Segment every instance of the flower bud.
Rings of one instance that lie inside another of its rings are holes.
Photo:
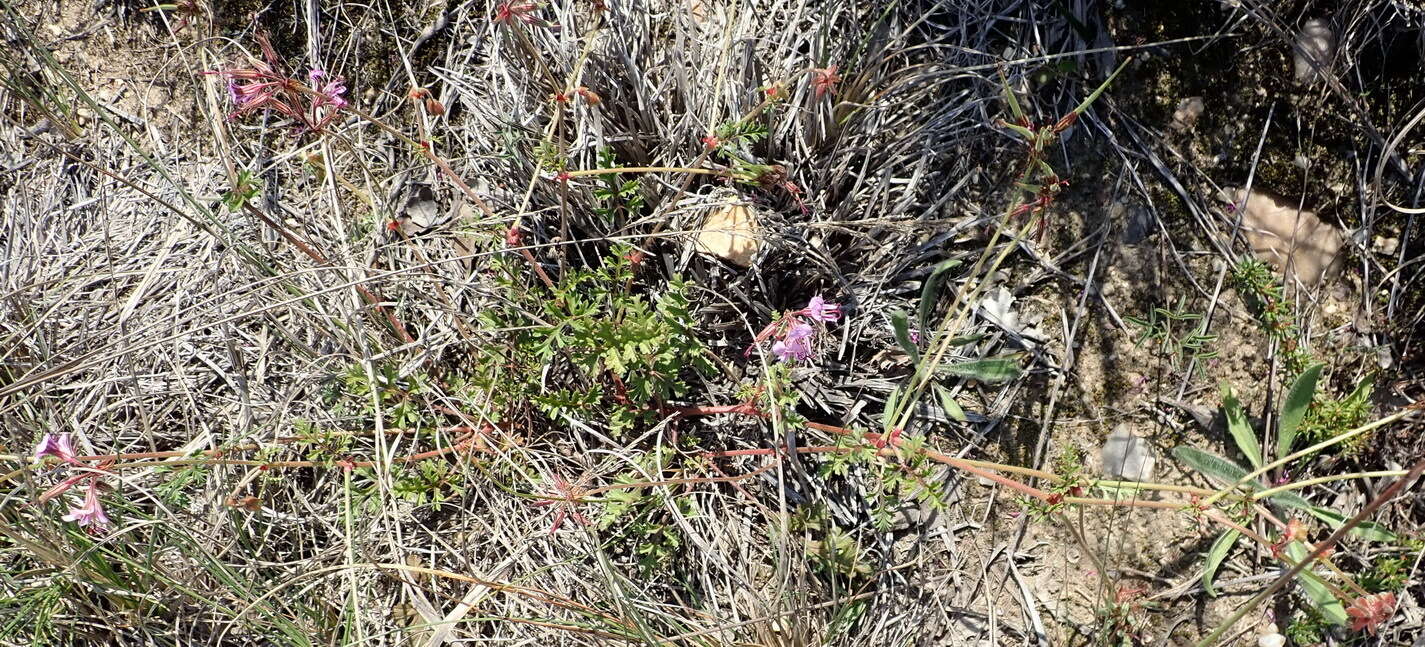
[[[578,94],[590,105],[599,105],[602,101],[601,97],[596,93],[581,85],[577,90]]]

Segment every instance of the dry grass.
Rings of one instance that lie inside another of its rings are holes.
[[[1092,454],[1117,422],[1132,421],[1158,445],[1224,443],[1168,401],[1216,406],[1216,381],[1233,380],[1259,411],[1276,411],[1283,351],[1267,341],[1217,265],[1248,253],[1214,194],[1220,185],[1255,183],[1332,202],[1326,219],[1352,229],[1345,296],[1295,295],[1304,344],[1330,363],[1333,393],[1375,375],[1374,415],[1420,400],[1420,236],[1415,219],[1382,203],[1419,207],[1421,130],[1401,131],[1425,95],[1419,78],[1358,96],[1390,72],[1370,52],[1390,51],[1425,19],[1389,2],[1352,2],[1335,10],[1343,44],[1331,81],[1291,95],[1269,64],[1289,66],[1289,35],[1321,6],[1119,9],[1088,2],[949,1],[902,4],[827,2],[555,2],[532,13],[562,28],[497,24],[494,3],[214,3],[180,28],[177,12],[139,12],[144,3],[1,2],[5,85],[0,91],[0,371],[0,644],[698,644],[702,645],[1103,644],[1112,632],[1098,612],[1121,590],[1139,588],[1163,607],[1133,611],[1140,643],[1168,644],[1205,634],[1273,572],[1270,560],[1239,553],[1216,601],[1194,588],[1210,535],[1167,513],[1127,511],[1037,523],[1010,494],[947,469],[934,476],[947,493],[944,508],[899,504],[889,528],[876,526],[881,478],[869,465],[823,475],[824,457],[708,459],[705,452],[833,445],[836,438],[777,418],[660,415],[620,434],[603,423],[613,387],[558,354],[535,364],[545,391],[595,382],[604,396],[587,416],[557,416],[474,385],[482,367],[505,366],[520,331],[488,324],[486,313],[535,310],[545,288],[505,242],[509,227],[555,280],[598,265],[617,242],[648,253],[631,292],[664,295],[674,273],[691,279],[695,327],[717,370],[680,376],[692,390],[669,406],[736,405],[741,389],[772,386],[771,358],[741,352],[773,317],[820,293],[848,307],[814,361],[790,373],[799,415],[816,422],[878,430],[888,399],[912,368],[891,334],[890,311],[916,312],[923,285],[942,261],[960,260],[934,321],[955,312],[950,293],[1014,296],[1013,321],[977,298],[958,334],[984,336],[955,352],[969,359],[1020,353],[1022,373],[1004,384],[945,381],[969,421],[957,422],[928,397],[907,429],[947,453],[1042,468],[1066,446]],[[492,214],[401,138],[347,113],[322,136],[297,132],[272,112],[235,120],[220,80],[201,72],[259,57],[256,32],[265,31],[294,78],[314,66],[346,77],[352,106],[433,147]],[[1000,72],[1036,121],[1056,119],[1133,54],[1146,56],[1068,132],[1052,163],[1073,184],[1051,210],[1046,233],[987,247],[1012,252],[999,272],[976,264],[1005,208],[1021,149],[996,122],[1006,114]],[[62,502],[26,506],[56,481],[55,470],[21,469],[41,434],[71,432],[85,455],[182,452],[105,478],[113,529],[93,537],[60,520]],[[1122,318],[1185,302],[1219,333],[1223,359],[1182,367],[1133,344],[1138,332]],[[1162,108],[1213,84],[1191,51],[1241,48],[1240,65],[1273,94],[1212,95],[1198,138],[1169,133]],[[756,211],[765,241],[748,270],[691,250],[701,221],[733,192]],[[738,119],[766,130],[746,154],[786,175],[759,185],[676,169],[731,170],[701,139]],[[1374,452],[1314,458],[1297,476],[1407,466],[1423,448],[1409,421],[1377,433]],[[1402,641],[1420,629],[1419,547],[1351,544],[1338,559],[1359,571],[1384,555],[1410,558],[1403,610],[1379,641]],[[675,169],[633,175],[643,208],[604,215],[595,175],[559,182],[557,171],[596,169],[606,148],[619,166]],[[1311,490],[1313,500],[1354,513],[1385,479]],[[1293,156],[1318,153],[1322,140],[1355,157],[1291,175]],[[1404,534],[1418,532],[1422,510],[1402,503],[1375,518]],[[641,493],[638,516],[603,523],[616,493]],[[244,175],[261,181],[243,209],[224,208],[222,199]],[[620,482],[661,484],[600,493],[580,504],[551,499]],[[830,96],[817,96],[813,70],[836,64],[841,79]],[[818,550],[854,545],[852,567],[838,574]],[[426,87],[445,109],[433,115],[406,98],[411,87]],[[660,536],[677,538],[651,566],[639,561]],[[1130,212],[1150,223],[1139,240],[1124,242]],[[785,88],[787,98],[764,110],[768,87]],[[440,484],[413,485],[427,464]],[[1166,465],[1172,482],[1202,484]],[[1301,607],[1287,592],[1275,612]]]

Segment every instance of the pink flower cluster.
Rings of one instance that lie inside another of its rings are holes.
[[[111,521],[106,514],[98,497],[101,473],[90,471],[85,471],[70,476],[40,496],[38,501],[42,502],[59,495],[81,482],[87,481],[83,502],[79,505],[71,507],[69,513],[63,516],[62,520],[75,522],[78,526],[92,533],[99,533],[111,526]],[[76,457],[69,433],[61,434],[45,434],[34,450],[34,459],[37,463],[42,462],[48,457],[53,456],[70,465],[85,468],[89,467]]]
[[[1374,636],[1377,632],[1379,627],[1387,622],[1395,612],[1397,601],[1394,593],[1386,592],[1381,594],[1363,596],[1355,599],[1346,612],[1351,622],[1351,630],[1356,631],[1365,630]]]
[[[519,23],[555,30],[559,29],[557,24],[539,18],[533,14],[541,5],[534,2],[507,0],[498,5],[492,22],[509,26]]]
[[[348,91],[342,77],[329,75],[323,70],[314,67],[307,73],[308,87],[304,89],[298,81],[278,72],[277,55],[265,38],[258,37],[266,62],[254,61],[250,67],[231,67],[203,73],[217,75],[226,80],[226,89],[236,109],[227,116],[231,120],[263,110],[270,110],[294,119],[303,127],[313,132],[320,132],[349,104],[343,95]]]
[[[805,360],[809,359],[813,352],[813,342],[820,326],[838,319],[841,312],[841,305],[826,302],[820,294],[810,299],[805,308],[787,313],[766,327],[757,337],[752,346],[747,349],[744,355],[749,357],[756,344],[771,339],[775,339],[770,351],[782,361]]]

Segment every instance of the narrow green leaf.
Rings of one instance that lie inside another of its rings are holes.
[[[986,333],[974,333],[970,334],[952,338],[948,343],[952,347],[957,347],[967,345],[981,340],[988,336]]]
[[[1126,67],[1133,60],[1129,58],[1122,63],[1106,80],[1087,97],[1072,111],[1076,114],[1082,114],[1097,99]]]
[[[938,300],[939,290],[949,270],[959,265],[961,261],[957,259],[952,259],[940,262],[925,281],[918,306],[917,317],[921,333],[925,334],[933,328],[931,324],[930,317]]]
[[[1354,536],[1371,541],[1390,543],[1399,541],[1399,536],[1380,524],[1372,522],[1364,521],[1353,528],[1347,533]],[[1328,508],[1309,506],[1304,510],[1323,521],[1333,529],[1338,529],[1346,522],[1346,515]]]
[[[902,349],[911,359],[914,364],[920,364],[920,353],[918,347],[912,340],[909,333],[908,318],[905,312],[899,310],[891,311],[889,316],[893,329],[895,339]]]
[[[1175,458],[1204,474],[1225,483],[1235,483],[1250,472],[1227,459],[1196,448],[1184,445],[1173,449],[1172,453]]]
[[[1348,617],[1341,603],[1326,585],[1324,581],[1308,567],[1299,573],[1297,578],[1307,596],[1325,619],[1333,624],[1342,625],[1346,624]],[[1300,542],[1294,541],[1287,545],[1286,551],[1293,561],[1299,562],[1305,559],[1310,553]]]
[[[1173,456],[1181,462],[1212,478],[1224,483],[1235,483],[1248,474],[1248,470],[1227,459],[1199,449],[1188,446],[1180,446],[1172,450]],[[1314,506],[1294,492],[1286,491],[1271,495],[1270,500],[1288,507],[1307,510]],[[1249,481],[1243,485],[1250,490],[1259,491],[1264,488],[1259,482]]]
[[[1204,589],[1212,598],[1217,596],[1212,587],[1212,582],[1219,567],[1240,536],[1240,532],[1234,529],[1227,529],[1214,543],[1208,552],[1205,561],[1202,579]]]
[[[963,410],[953,398],[953,396],[949,390],[938,384],[933,384],[939,403],[946,416],[954,420],[961,422],[965,422],[967,418]]]
[[[1229,432],[1240,450],[1248,459],[1253,468],[1259,468],[1263,465],[1261,451],[1253,430],[1240,403],[1235,396],[1230,385],[1223,384],[1222,389],[1223,409],[1227,422]]]
[[[1297,435],[1299,427],[1313,398],[1324,364],[1318,363],[1305,369],[1294,382],[1283,405],[1280,416],[1277,445],[1278,456],[1289,456],[1291,446]]]
[[[1000,124],[1005,127],[1015,132],[1025,139],[1031,141],[1033,140],[1033,132],[1022,126],[1016,124],[1001,120]]]
[[[1018,357],[1014,356],[967,361],[937,367],[937,371],[949,375],[974,379],[988,384],[992,384],[1010,380],[1018,376],[1020,372]]]
[[[1304,510],[1308,510],[1313,507],[1310,503],[1300,496],[1293,492],[1289,491],[1285,491],[1273,495],[1268,498],[1273,501],[1289,507]]]
[[[890,433],[894,427],[895,421],[899,414],[899,406],[904,384],[896,386],[888,397],[886,403],[883,413],[883,429],[885,433]]]
[[[1004,72],[1003,68],[998,70],[1006,100],[1012,116],[1016,119],[1023,118],[1024,114],[1013,91],[1010,87],[1009,82]]]

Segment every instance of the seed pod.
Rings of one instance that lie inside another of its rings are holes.
[[[590,105],[599,105],[602,101],[601,97],[596,93],[581,85],[577,90],[578,94]]]
[[[425,104],[425,109],[428,114],[435,116],[443,115],[445,112],[445,108],[443,104],[435,98],[431,97],[426,99]]]

